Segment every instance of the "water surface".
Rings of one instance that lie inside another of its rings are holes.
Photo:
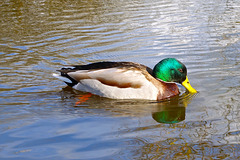
[[[71,0],[67,1],[47,0],[2,0],[0,4],[0,71],[0,155],[1,159],[126,159],[240,159],[240,153],[240,55],[240,2],[236,0],[218,0],[214,1],[198,0],[129,1],[124,0],[120,1],[85,1]],[[188,68],[188,76],[193,87],[200,92],[194,96],[184,92],[184,88],[180,87],[181,95],[159,103],[153,101],[135,100],[113,100],[92,95],[88,101],[76,105],[77,100],[87,93],[75,91],[50,75],[64,65],[81,64],[102,61],[133,61],[152,67],[159,61],[167,57],[174,57],[183,62]]]

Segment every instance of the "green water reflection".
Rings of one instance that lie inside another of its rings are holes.
[[[185,92],[185,93],[179,96],[173,97],[171,100],[164,102],[158,104],[158,111],[157,111],[151,114],[154,120],[160,123],[165,123],[169,124],[178,123],[184,120],[185,120],[185,116],[186,108],[191,101],[194,96],[195,98],[194,94],[191,94],[187,92]]]
[[[171,124],[180,122],[184,120],[185,120],[185,116],[186,108],[184,107],[161,107],[160,111],[158,112],[153,113],[152,115],[153,119],[160,123],[164,123]]]

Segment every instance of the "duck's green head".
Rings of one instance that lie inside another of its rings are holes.
[[[197,93],[197,92],[190,84],[187,77],[187,69],[185,65],[179,61],[174,58],[166,58],[161,61],[154,67],[153,71],[153,75],[154,77],[166,82],[174,82],[182,84],[189,92],[193,93]]]

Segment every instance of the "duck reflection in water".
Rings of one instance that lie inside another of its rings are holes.
[[[151,114],[154,120],[159,123],[164,123],[171,124],[178,123],[185,120],[186,107],[190,104],[192,99],[197,94],[187,92],[163,101],[159,102],[144,100],[117,100],[105,98],[90,94],[91,93],[82,92],[75,90],[70,87],[66,87],[62,89],[61,96],[63,101],[73,99],[75,100],[68,105],[72,107],[72,103],[75,103],[74,108],[79,108],[79,113],[83,111],[80,108],[88,109],[88,113],[95,114],[105,114],[109,115],[113,117],[117,116],[124,117],[138,117],[145,116]],[[80,99],[81,103],[78,103]],[[103,110],[100,113],[99,110]]]
[[[160,123],[164,123],[171,124],[178,123],[184,120],[185,120],[185,114],[187,105],[190,103],[195,94],[185,92],[185,93],[181,94],[183,95],[177,96],[167,101],[162,102],[158,103],[157,111],[152,113],[152,118],[156,121]]]

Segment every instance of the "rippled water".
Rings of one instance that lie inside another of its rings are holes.
[[[0,67],[1,73],[0,96],[0,159],[182,159],[240,159],[240,14],[240,2],[236,0],[222,0],[210,1],[202,0],[124,1],[89,1],[71,0],[67,1],[47,0],[2,0],[0,4]],[[136,100],[114,100],[93,96],[86,102],[75,105],[79,99],[86,94],[67,87],[64,84],[50,75],[64,65],[75,64],[84,64],[100,61],[133,61],[152,67],[159,61],[167,57],[174,57],[186,64],[190,81],[193,87],[200,91],[197,95],[182,94],[169,100],[158,103],[150,101]]]

